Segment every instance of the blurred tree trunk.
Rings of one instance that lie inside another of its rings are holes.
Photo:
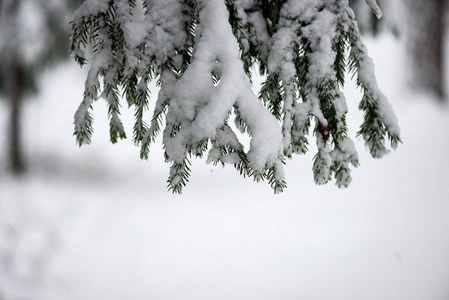
[[[443,100],[445,96],[445,77],[444,44],[445,30],[446,0],[429,0],[425,1],[419,0],[406,0],[405,3],[409,10],[408,17],[408,43],[410,59],[410,63],[412,67],[411,78],[412,85],[418,89],[429,91],[434,93]]]
[[[24,87],[25,83],[24,78],[25,75],[23,66],[19,63],[13,63],[11,68],[10,85],[10,94],[9,92],[10,105],[9,142],[9,167],[14,174],[20,174],[25,170],[25,166],[23,158],[21,142],[21,129],[20,131],[22,106]]]

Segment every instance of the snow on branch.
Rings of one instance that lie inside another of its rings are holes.
[[[86,83],[84,99],[75,115],[75,134],[79,145],[90,142],[93,129],[92,105],[100,97],[108,101],[111,141],[126,137],[120,118],[120,102],[123,97],[135,110],[134,142],[141,147],[140,157],[148,158],[150,145],[162,131],[166,160],[172,164],[168,181],[168,188],[179,194],[190,178],[189,157],[207,155],[207,162],[234,165],[241,175],[269,181],[275,192],[281,192],[285,187],[283,169],[284,159],[307,151],[309,128],[313,123],[318,152],[314,159],[313,173],[317,184],[327,183],[333,177],[339,187],[348,186],[351,180],[349,165],[358,166],[358,156],[353,143],[347,133],[346,115],[347,109],[345,97],[341,91],[347,66],[357,75],[357,82],[364,92],[360,107],[365,113],[365,120],[359,133],[365,140],[373,156],[379,157],[386,153],[385,137],[389,138],[394,148],[400,141],[396,118],[387,100],[377,87],[371,60],[367,55],[347,0],[282,0],[278,1],[258,0],[143,0],[143,20],[137,20],[132,13],[136,8],[136,0],[87,0],[76,13],[72,25],[72,54],[81,65],[86,62],[85,47],[91,43],[95,51]],[[153,80],[159,81],[160,89],[152,116],[148,121],[145,114],[150,102],[148,83]],[[266,78],[258,98],[251,87],[251,72],[256,65]],[[230,122],[232,118],[238,129],[250,135],[250,147],[246,152]]]

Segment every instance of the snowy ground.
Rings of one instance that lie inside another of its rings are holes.
[[[286,165],[287,189],[282,195],[273,195],[267,183],[257,183],[242,178],[230,166],[224,169],[207,165],[202,161],[194,161],[192,178],[182,196],[172,195],[165,189],[169,166],[164,163],[160,143],[152,146],[152,158],[147,162],[138,160],[138,151],[129,140],[111,146],[108,141],[106,107],[100,100],[94,108],[96,121],[93,144],[79,149],[72,135],[73,115],[81,99],[85,73],[70,63],[42,77],[42,92],[38,99],[28,101],[26,106],[24,132],[29,174],[21,179],[12,179],[5,172],[5,135],[0,136],[0,299],[72,299],[77,300],[120,299],[261,299],[352,300],[449,300],[449,166],[448,151],[449,111],[428,96],[414,94],[405,88],[401,46],[392,37],[384,37],[380,40],[368,42],[370,53],[376,64],[379,84],[390,100],[399,118],[404,144],[382,160],[370,159],[361,141],[357,141],[361,164],[353,173],[354,181],[348,189],[341,190],[332,185],[314,186],[311,169],[313,153],[297,157]],[[350,109],[349,122],[353,138],[363,116],[356,108],[359,96],[353,87],[347,87],[347,98]],[[1,128],[5,131],[6,105],[0,101]],[[128,137],[133,124],[127,121]],[[133,112],[127,112],[124,117],[129,121]]]

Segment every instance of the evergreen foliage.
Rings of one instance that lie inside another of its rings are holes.
[[[143,0],[144,19],[133,17],[139,3],[135,0],[86,0],[76,13],[72,24],[71,51],[75,60],[82,65],[87,62],[86,47],[93,44],[94,54],[91,61],[83,100],[75,116],[75,135],[79,146],[90,143],[93,130],[92,104],[100,97],[108,101],[111,143],[126,137],[120,117],[120,101],[123,97],[135,109],[134,142],[141,147],[140,158],[148,158],[150,145],[162,131],[166,162],[172,163],[168,184],[169,189],[180,194],[190,175],[190,156],[201,157],[207,153],[207,161],[216,164],[231,164],[244,176],[252,177],[256,181],[267,180],[275,192],[281,192],[286,186],[283,171],[285,159],[307,151],[309,129],[313,124],[318,151],[314,159],[313,172],[316,184],[323,184],[334,178],[338,187],[347,187],[351,181],[350,166],[358,166],[358,155],[348,133],[346,121],[347,105],[341,89],[344,84],[347,67],[353,73],[364,95],[359,108],[364,111],[365,119],[359,131],[373,157],[381,157],[387,152],[385,139],[389,139],[394,149],[400,141],[397,120],[385,96],[380,92],[375,79],[373,65],[361,40],[353,12],[346,0],[149,0]],[[161,88],[154,105],[153,115],[147,125],[145,115],[151,100],[147,83],[155,79]],[[266,79],[257,98],[251,90],[251,72],[256,66]],[[238,130],[251,136],[250,150],[246,151],[229,123],[232,118]],[[374,9],[378,8],[373,0],[368,3]]]

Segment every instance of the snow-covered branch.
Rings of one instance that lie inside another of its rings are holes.
[[[132,11],[136,9],[136,0],[87,0],[78,11],[72,24],[72,52],[78,62],[84,63],[86,59],[82,48],[92,43],[95,50],[86,84],[84,99],[76,115],[75,132],[79,145],[90,142],[92,131],[91,107],[98,97],[105,98],[109,106],[112,143],[126,136],[119,117],[119,90],[124,90],[127,103],[135,107],[134,143],[141,145],[141,158],[148,158],[149,146],[162,131],[167,161],[172,163],[168,187],[179,194],[190,176],[189,159],[191,155],[202,157],[207,152],[207,162],[231,164],[244,176],[251,176],[256,180],[267,179],[277,193],[285,187],[283,164],[286,157],[307,151],[309,128],[313,123],[318,151],[314,161],[313,173],[318,184],[326,183],[334,176],[338,186],[348,186],[351,180],[349,165],[358,166],[358,157],[354,145],[347,133],[346,115],[347,109],[345,97],[341,91],[347,66],[352,68],[364,93],[360,108],[365,111],[365,120],[359,133],[366,141],[374,158],[385,152],[385,137],[389,137],[394,148],[400,140],[397,123],[390,105],[376,85],[371,60],[367,55],[347,0],[283,0],[279,1],[237,0],[143,0],[143,19],[133,18]],[[147,126],[145,112],[149,104],[148,82],[156,78],[161,87],[152,117]],[[251,72],[256,66],[266,78],[258,98],[251,87]],[[250,148],[246,152],[230,123],[230,119],[251,137]]]

